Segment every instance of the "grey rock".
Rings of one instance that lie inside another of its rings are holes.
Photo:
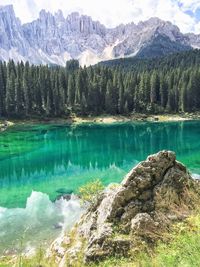
[[[132,218],[134,218],[135,217],[137,213],[141,212],[143,204],[141,201],[136,200],[131,202],[125,207],[123,215],[121,217],[122,224],[125,223],[130,222]]]
[[[146,236],[148,232],[152,232],[157,225],[154,221],[152,217],[147,213],[138,213],[131,221],[131,229],[132,233],[139,235]]]
[[[151,190],[146,190],[148,191],[143,191],[145,192],[141,193],[141,195],[139,195],[138,199],[144,201],[146,201],[152,198],[152,194],[153,195]]]
[[[190,175],[182,164],[176,161],[176,154],[170,151],[162,151],[154,155],[148,157],[146,161],[142,162],[132,169],[119,186],[105,190],[95,205],[88,210],[83,216],[77,226],[77,234],[81,240],[84,240],[84,254],[86,262],[103,259],[109,256],[114,256],[118,254],[124,256],[128,254],[130,249],[134,247],[134,237],[141,238],[147,242],[153,242],[157,236],[153,234],[158,230],[177,220],[184,220],[188,215],[186,211],[182,216],[175,214],[171,208],[171,204],[178,206],[185,200],[184,197],[185,190],[189,184],[194,183],[196,187],[198,184]]]
[[[56,200],[64,199],[65,200],[69,201],[71,198],[71,194],[65,194],[61,195],[60,194],[57,198],[56,196]]]
[[[120,231],[127,234],[136,230],[137,227],[141,229],[141,234],[144,229],[146,222],[149,226],[149,229],[156,226],[153,218],[147,213],[156,212],[156,202],[160,200],[156,198],[157,190],[163,188],[168,184],[168,187],[177,188],[177,195],[183,187],[179,186],[180,181],[179,176],[184,177],[185,180],[191,179],[185,168],[182,164],[176,162],[176,157],[173,152],[163,151],[155,155],[149,156],[146,161],[140,163],[127,175],[120,186],[106,194],[96,209],[95,214],[94,212],[87,214],[87,218],[93,218],[95,226],[91,232],[87,233],[87,240],[90,235],[88,248],[86,250],[86,260],[88,260],[95,257],[95,250],[97,254],[101,251],[102,258],[107,255],[107,249],[104,256],[103,251],[103,245],[105,240],[109,239],[113,231],[113,226],[117,223],[120,227]],[[79,225],[82,232],[86,227],[88,219],[83,220],[85,224]],[[109,249],[109,254],[114,254],[114,249],[112,253]],[[175,179],[177,183],[173,183]]]
[[[122,238],[111,239],[107,238],[101,245],[97,244],[92,246],[88,248],[87,249],[85,256],[85,260],[86,262],[97,261],[102,260],[111,255],[113,256],[122,257],[127,257],[130,250],[131,244],[131,240],[127,240]]]

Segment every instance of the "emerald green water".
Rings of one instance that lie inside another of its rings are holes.
[[[0,253],[4,253],[6,248],[10,249],[17,246],[13,241],[14,236],[18,238],[26,231],[26,244],[32,245],[31,235],[27,229],[32,221],[32,234],[34,229],[36,236],[39,231],[38,239],[43,242],[49,238],[53,238],[58,234],[59,230],[52,231],[51,226],[59,222],[67,221],[67,225],[71,225],[66,215],[71,216],[81,209],[75,200],[73,204],[74,209],[70,210],[66,203],[54,204],[55,199],[64,192],[71,191],[75,192],[80,186],[93,179],[100,178],[105,185],[114,182],[120,182],[125,174],[140,161],[145,159],[148,155],[164,149],[169,149],[176,152],[178,160],[182,161],[193,173],[200,175],[200,121],[191,121],[189,122],[151,123],[123,123],[108,125],[86,124],[77,126],[61,125],[37,125],[15,126],[0,134]]]

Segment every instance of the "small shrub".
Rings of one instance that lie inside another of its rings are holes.
[[[100,179],[96,179],[98,180],[95,180],[86,184],[79,188],[79,195],[80,195],[82,200],[85,202],[93,203],[94,201],[102,191],[103,191],[104,187]]]

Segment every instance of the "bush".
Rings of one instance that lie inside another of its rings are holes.
[[[94,201],[102,191],[103,191],[104,187],[100,179],[96,179],[98,180],[95,180],[86,184],[79,188],[79,194],[82,200],[85,202],[93,203]]]

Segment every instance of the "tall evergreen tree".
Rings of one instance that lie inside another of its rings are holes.
[[[137,64],[133,63],[135,59],[129,59],[121,61],[117,67],[113,66],[107,67],[100,65],[81,68],[77,61],[71,61],[67,63],[65,68],[56,66],[52,67],[44,66],[35,66],[28,63],[22,63],[15,64],[12,60],[7,63],[0,62],[0,116],[58,116],[67,115],[71,112],[81,115],[106,113],[113,114],[122,114],[132,112],[162,112],[195,111],[200,109],[200,72],[199,68],[200,60],[200,51],[188,51],[190,52],[175,55],[165,58],[153,60],[141,60],[137,59]],[[126,66],[124,68],[124,62],[126,62]]]

